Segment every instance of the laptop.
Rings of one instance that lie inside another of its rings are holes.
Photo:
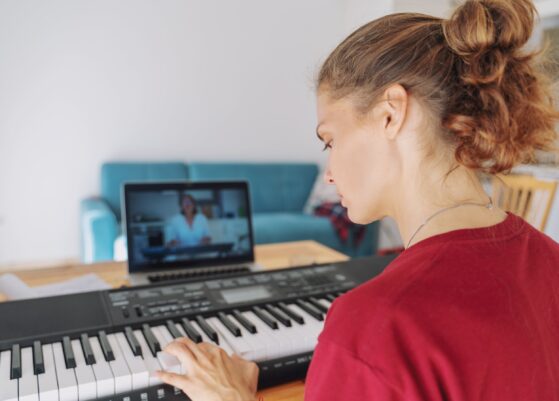
[[[162,282],[169,280],[182,280],[207,276],[235,274],[261,270],[254,260],[254,246],[248,183],[243,181],[211,182],[185,182],[125,183],[123,187],[123,222],[127,239],[129,280],[132,285],[139,285]]]

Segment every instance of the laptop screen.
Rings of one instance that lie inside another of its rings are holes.
[[[128,252],[129,272],[178,268],[220,265],[238,262],[252,262],[254,258],[253,249],[253,240],[248,187],[247,182],[180,182],[176,183],[129,183],[124,185],[124,210]]]

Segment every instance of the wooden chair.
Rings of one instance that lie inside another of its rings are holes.
[[[538,229],[544,231],[557,187],[557,181],[550,181],[540,180],[528,175],[500,175],[493,178],[492,184],[493,202],[504,210],[509,211],[521,217]]]

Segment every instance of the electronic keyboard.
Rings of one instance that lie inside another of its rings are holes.
[[[219,278],[210,278],[161,284],[1,303],[0,310],[0,401],[121,401],[190,400],[181,391],[160,382],[151,372],[160,369],[184,374],[178,359],[161,351],[175,338],[187,337],[198,343],[203,341],[219,345],[229,354],[235,353],[260,365],[259,389],[304,378],[327,311],[336,297],[379,274],[394,256],[357,259],[341,263],[307,266],[279,270],[247,273]]]

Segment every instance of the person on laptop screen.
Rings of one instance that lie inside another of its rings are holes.
[[[208,221],[205,215],[199,212],[195,198],[191,195],[187,193],[181,193],[179,199],[179,204],[180,212],[168,220],[165,229],[165,243],[168,248],[185,247],[189,246],[206,245],[211,243],[211,237],[209,236]]]

